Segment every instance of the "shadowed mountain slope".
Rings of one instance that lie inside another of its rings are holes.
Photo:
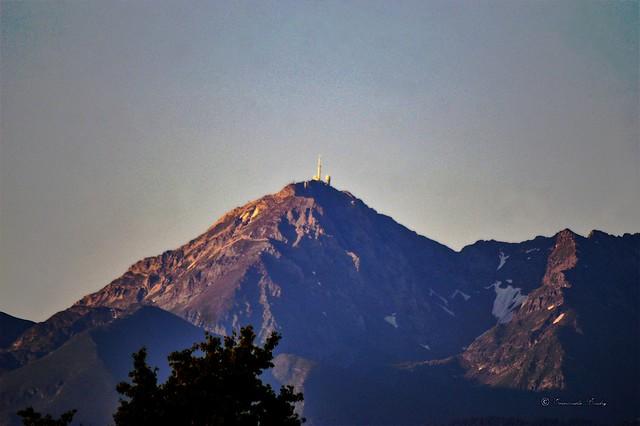
[[[28,328],[35,324],[33,321],[17,318],[2,312],[0,312],[0,348],[6,347],[9,345]]]
[[[638,312],[640,300],[640,235],[612,236],[596,230],[585,238],[565,229],[554,237],[550,253],[546,256],[546,269],[538,286],[524,296],[508,321],[500,319],[460,354],[443,359],[403,363],[393,368],[389,367],[350,369],[322,366],[313,371],[305,384],[309,401],[305,413],[320,424],[363,424],[392,425],[445,424],[453,418],[487,418],[478,424],[495,424],[495,417],[513,417],[535,419],[541,424],[551,424],[553,419],[562,419],[569,424],[620,424],[627,419],[631,425],[640,413],[635,402],[640,396],[640,317]],[[501,259],[516,255],[523,247],[501,245]],[[491,287],[498,290],[496,301],[501,300],[500,292],[508,292],[496,282]],[[517,269],[508,274],[517,278]]]
[[[29,328],[33,326],[35,322],[14,317],[5,313],[0,312],[0,374],[4,371],[13,369],[19,367],[21,363],[16,357],[15,355],[5,350],[8,347],[23,333]]]
[[[14,412],[29,405],[39,410],[58,414],[73,408],[79,409],[76,420],[86,425],[107,424],[110,420],[118,399],[115,387],[118,382],[126,379],[133,365],[131,354],[144,346],[148,348],[150,365],[159,366],[159,379],[164,380],[169,372],[166,357],[171,352],[191,346],[195,342],[203,339],[204,331],[165,311],[151,307],[142,307],[129,315],[115,320],[109,324],[98,326],[75,335],[59,348],[23,367],[0,376],[0,424],[21,424]]]

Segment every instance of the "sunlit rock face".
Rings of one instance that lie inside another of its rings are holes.
[[[555,245],[548,259],[548,266],[540,287],[530,293],[521,304],[520,308],[509,321],[499,321],[499,324],[475,340],[462,355],[463,362],[468,371],[467,375],[484,383],[518,387],[536,390],[565,387],[564,378],[561,369],[564,353],[562,346],[558,340],[558,328],[570,323],[568,317],[563,325],[553,321],[561,310],[564,302],[562,289],[570,286],[564,272],[576,266],[576,246],[574,236],[570,231],[563,231],[557,235]],[[496,286],[497,298],[509,291]]]
[[[615,237],[601,233],[593,233],[585,239],[567,229],[556,234],[554,246],[547,260],[546,271],[539,287],[530,292],[511,320],[505,323],[501,322],[477,338],[461,355],[460,359],[468,377],[486,384],[539,391],[557,389],[580,385],[589,389],[609,389],[616,386],[611,377],[629,373],[638,378],[638,364],[633,359],[640,359],[639,342],[640,330],[638,322],[639,270],[638,235]],[[627,362],[623,365],[618,364],[621,358]]]

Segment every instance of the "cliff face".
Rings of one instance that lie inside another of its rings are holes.
[[[554,388],[563,388],[565,384],[561,368],[565,354],[558,338],[560,327],[575,326],[575,314],[572,309],[564,305],[563,289],[571,286],[565,275],[565,271],[572,269],[577,264],[575,236],[569,231],[563,231],[556,236],[556,242],[547,262],[547,268],[540,287],[531,292],[508,324],[498,324],[476,339],[462,355],[463,364],[467,369],[467,376],[487,384],[510,386],[535,390]]]

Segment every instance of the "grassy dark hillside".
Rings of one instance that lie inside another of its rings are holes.
[[[125,379],[131,367],[131,354],[146,345],[150,354],[149,363],[159,367],[161,379],[167,376],[168,368],[166,359],[169,352],[188,347],[194,342],[202,339],[204,331],[169,313],[153,307],[143,307],[131,315],[117,320],[110,324],[76,335],[55,351],[22,367],[0,376],[0,425],[20,424],[15,412],[27,406],[33,406],[37,411],[58,414],[73,408],[79,409],[74,419],[85,425],[103,425],[110,420],[118,399],[115,387],[118,382]]]

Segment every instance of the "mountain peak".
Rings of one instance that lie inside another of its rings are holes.
[[[304,181],[296,182],[287,185],[274,196],[279,198],[283,198],[295,196],[297,197],[312,198],[319,202],[333,201],[352,202],[350,201],[364,203],[350,192],[340,190],[322,181],[316,180],[308,180]]]
[[[274,330],[295,334],[299,332],[300,315],[317,315],[329,327],[344,328],[352,338],[360,338],[364,330],[386,329],[385,317],[400,309],[400,294],[409,299],[416,299],[426,312],[412,319],[399,319],[402,333],[424,334],[431,321],[430,293],[423,293],[425,282],[436,292],[443,281],[445,268],[451,268],[451,249],[419,235],[369,207],[349,192],[339,190],[322,181],[312,180],[288,184],[279,191],[249,202],[228,212],[212,225],[206,232],[178,248],[138,262],[120,277],[101,290],[82,299],[78,304],[92,307],[105,306],[124,309],[133,304],[148,304],[168,310],[199,326],[224,335],[243,324],[253,323],[262,337]],[[332,341],[334,333],[323,329],[305,332],[298,344],[323,352],[336,349],[337,343]],[[287,294],[298,301],[301,311],[295,315],[290,312],[279,313],[281,298]],[[448,316],[445,309],[437,309],[435,316]]]
[[[575,237],[579,237],[581,236],[569,228],[565,228],[555,234],[556,239],[574,239]]]
[[[322,181],[309,180],[307,181],[293,182],[285,186],[277,192],[272,194],[268,194],[244,204],[231,210],[214,223],[209,230],[214,229],[218,224],[238,215],[242,216],[249,211],[251,211],[251,216],[255,214],[254,218],[259,214],[268,211],[276,206],[285,204],[292,208],[297,204],[307,204],[303,199],[312,199],[318,204],[330,204],[338,202],[344,204],[350,203],[353,204],[358,203],[365,204],[348,191],[341,191],[333,187]],[[296,204],[295,198],[299,200]],[[246,222],[246,217],[242,220]],[[259,209],[256,211],[251,209]]]
[[[340,191],[324,182],[315,180],[290,183],[277,192],[249,202],[228,212],[217,221],[201,236],[192,241],[204,239],[229,240],[242,237],[253,240],[267,240],[271,242],[279,241],[288,244],[297,243],[302,234],[315,234],[315,238],[324,233],[326,227],[332,228],[332,218],[337,220],[338,211],[344,215],[343,220],[353,220],[357,209],[364,207],[369,211],[369,215],[377,213],[347,191]]]

